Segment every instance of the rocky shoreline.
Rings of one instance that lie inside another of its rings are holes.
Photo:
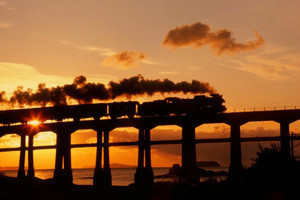
[[[202,168],[198,167],[195,171],[194,174],[195,176],[200,177],[209,177],[222,176],[226,176],[229,174],[225,171],[215,171],[217,172],[210,170],[206,170]],[[155,176],[155,178],[176,178],[181,176],[182,174],[182,169],[179,164],[172,164],[174,165],[170,168],[168,173],[166,174]],[[213,165],[214,166],[221,166],[215,162]],[[210,165],[205,165],[208,166],[212,166]]]

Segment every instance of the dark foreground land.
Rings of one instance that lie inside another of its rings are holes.
[[[70,187],[57,187],[51,180],[45,181],[37,180],[21,184],[10,178],[10,180],[3,180],[8,178],[2,178],[1,179],[0,199],[5,200],[85,200],[99,199],[118,200],[130,200],[134,199],[139,200],[145,199],[158,200],[178,200],[201,199],[215,200],[226,199],[257,200],[255,199],[271,200],[300,199],[299,186],[289,189],[287,185],[275,185],[271,186],[252,185],[248,183],[235,184],[225,181],[220,183],[213,181],[209,181],[201,183],[195,184],[168,182],[158,182],[147,188],[143,188],[132,185],[126,186],[113,186],[112,188],[104,190],[98,190],[90,186],[82,186],[74,185]]]
[[[142,200],[186,200],[193,199],[216,200],[234,199],[241,200],[300,200],[300,162],[293,159],[284,157],[276,148],[269,149],[265,148],[258,152],[258,156],[253,166],[241,172],[237,179],[228,179],[221,182],[217,182],[213,180],[209,180],[205,182],[197,183],[192,183],[187,181],[161,182],[157,182],[150,186],[143,186],[131,185],[123,187],[114,186],[108,189],[97,189],[92,186],[83,186],[73,185],[68,187],[65,185],[58,186],[51,180],[43,180],[37,179],[20,182],[13,178],[0,176],[0,200],[80,200],[105,199],[114,200],[129,200],[133,199]]]

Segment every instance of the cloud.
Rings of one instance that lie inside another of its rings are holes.
[[[0,6],[4,6],[8,3],[6,1],[2,0],[0,0]]]
[[[18,63],[0,62],[0,104],[9,104],[14,103],[15,104],[18,102],[24,105],[30,104],[43,105],[48,102],[49,103],[57,102],[61,101],[64,102],[64,97],[62,94],[64,88],[57,85],[64,85],[67,93],[72,96],[74,85],[72,84],[64,84],[72,81],[73,77],[53,75],[44,74],[39,72],[32,66],[24,64]],[[102,87],[103,84],[94,84],[87,83],[82,87],[77,89],[84,94],[83,98],[87,99],[91,97],[92,93],[96,90],[100,91],[104,86]],[[109,76],[105,76],[93,75],[94,76],[89,76],[89,80],[106,83],[113,79],[116,79],[116,77]],[[31,88],[38,88],[35,90],[29,88]],[[51,97],[47,95],[52,95],[52,99]],[[77,99],[80,101],[80,98]]]
[[[12,23],[6,22],[1,22],[0,20],[0,28],[7,29],[12,27],[14,25]]]
[[[250,62],[254,64],[246,63],[235,61],[233,61],[231,62],[236,64],[236,66],[235,67],[231,67],[233,68],[242,71],[250,73],[267,80],[283,80],[289,78],[281,72],[283,72],[283,68],[281,67],[278,68],[270,65],[264,66],[260,65],[263,63],[258,63]]]
[[[20,136],[16,134],[9,134],[2,136],[0,139],[0,148],[16,147],[19,147],[20,145]]]
[[[10,7],[8,7],[7,3],[8,2],[4,0],[0,0],[0,9],[1,7],[8,10],[14,10],[14,8]]]
[[[158,74],[165,75],[176,75],[179,73],[175,71],[161,71],[157,73],[160,73]]]
[[[164,39],[162,43],[164,46],[168,46],[172,47],[177,48],[185,46],[192,46],[196,48],[199,48],[205,45],[210,45],[212,50],[216,55],[220,55],[225,52],[230,53],[234,53],[242,51],[248,51],[253,50],[257,48],[265,43],[264,39],[261,37],[257,31],[254,32],[256,40],[243,43],[237,42],[235,38],[232,37],[232,31],[225,29],[220,29],[212,32],[209,26],[200,22],[198,22],[190,25],[184,25],[171,30],[167,34]]]
[[[130,51],[126,50],[128,51],[123,51],[115,54],[104,59],[102,63],[103,66],[108,66],[120,68],[127,68],[137,66],[137,63],[140,61],[144,60],[146,57],[145,53],[140,52],[136,51]]]
[[[0,63],[0,77],[1,75],[0,84],[0,90],[4,90],[9,93],[16,89],[21,84],[24,88],[35,87],[40,83],[43,82],[47,82],[48,87],[49,86],[55,86],[66,82],[70,82],[72,79],[72,77],[62,77],[60,76],[43,74],[39,72],[32,66],[24,64],[19,63],[1,62]]]
[[[162,63],[147,59],[147,58],[144,59],[139,61],[142,63],[148,65],[155,65],[166,66],[167,64]]]
[[[99,46],[87,46],[79,45],[69,41],[63,40],[58,40],[58,42],[64,45],[69,46],[70,46],[79,50],[81,50],[91,52],[97,53],[102,56],[110,56],[116,53],[112,50],[111,49]]]
[[[146,58],[146,54],[136,51],[128,51],[117,52],[109,48],[107,48],[99,46],[89,46],[79,45],[75,43],[69,41],[63,40],[58,40],[58,42],[64,45],[72,47],[79,50],[88,52],[92,53],[96,53],[100,55],[101,56],[105,56],[106,58],[102,61],[101,65],[104,66],[109,67],[126,68],[130,67],[137,66],[137,62],[139,62],[148,65],[158,65],[162,66],[167,64],[162,63]]]
[[[136,64],[137,61],[144,64],[149,65],[158,65],[162,66],[167,64],[162,63],[146,58],[146,54],[136,51],[128,51],[117,52],[109,48],[107,48],[99,46],[87,46],[79,45],[69,41],[63,40],[58,40],[58,42],[64,45],[73,47],[73,48],[84,51],[99,54],[100,56],[104,56],[106,57],[102,63],[102,66],[112,66],[120,68],[127,68],[131,66],[133,65],[131,64]]]
[[[204,67],[202,66],[190,65],[188,66],[190,71],[199,71],[204,69]]]
[[[276,47],[268,44],[264,50],[254,55],[247,56],[238,60],[227,60],[232,68],[242,71],[250,73],[267,80],[284,80],[293,78],[298,78],[300,71],[300,59],[298,55],[300,53],[290,53],[291,49],[284,48],[280,47]]]

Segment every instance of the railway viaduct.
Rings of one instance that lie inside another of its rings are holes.
[[[0,137],[5,135],[14,133],[20,135],[21,138],[20,147],[14,148],[1,148],[0,152],[11,151],[20,151],[18,179],[31,178],[35,177],[34,166],[33,151],[40,149],[56,149],[56,157],[54,175],[53,179],[59,183],[68,184],[72,184],[71,152],[71,148],[88,147],[97,147],[96,160],[96,164],[94,172],[94,185],[101,187],[110,187],[112,183],[109,156],[109,146],[125,146],[134,145],[138,146],[138,163],[135,175],[135,183],[140,184],[151,184],[154,177],[151,162],[151,146],[163,144],[182,144],[182,161],[183,175],[189,177],[196,168],[196,143],[219,143],[226,142],[230,143],[230,159],[229,176],[234,179],[237,179],[242,170],[241,142],[260,141],[280,141],[281,151],[286,157],[290,156],[290,140],[300,140],[299,136],[291,136],[289,132],[289,124],[300,119],[300,109],[293,110],[261,111],[225,113],[211,116],[159,116],[144,118],[137,117],[133,118],[106,119],[42,123],[37,126],[28,124],[24,124],[5,126],[0,126]],[[274,121],[280,123],[280,136],[276,137],[268,137],[242,138],[240,132],[240,126],[248,122],[253,122],[256,121]],[[210,123],[227,123],[230,127],[230,134],[229,138],[195,139],[195,128],[203,124],[208,124]],[[171,140],[151,141],[150,137],[151,133],[151,129],[162,125],[176,125],[182,127],[182,139],[178,140]],[[109,132],[118,127],[133,127],[139,130],[139,137],[138,141],[130,142],[109,142]],[[71,145],[70,139],[72,133],[80,129],[94,129],[97,133],[97,142],[92,144],[79,144]],[[56,145],[50,146],[33,146],[33,136],[44,131],[53,131],[57,136],[57,141]],[[24,167],[26,150],[28,153],[28,170],[26,176]],[[27,148],[25,142],[26,135],[29,139]]]

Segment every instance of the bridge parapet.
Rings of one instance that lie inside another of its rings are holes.
[[[300,109],[300,106],[294,105],[296,106],[274,106],[260,107],[256,107],[240,108],[226,108],[228,109],[224,112],[226,113],[230,113],[234,112],[232,113],[239,112],[253,112],[268,111],[272,111],[289,110],[295,110]]]

